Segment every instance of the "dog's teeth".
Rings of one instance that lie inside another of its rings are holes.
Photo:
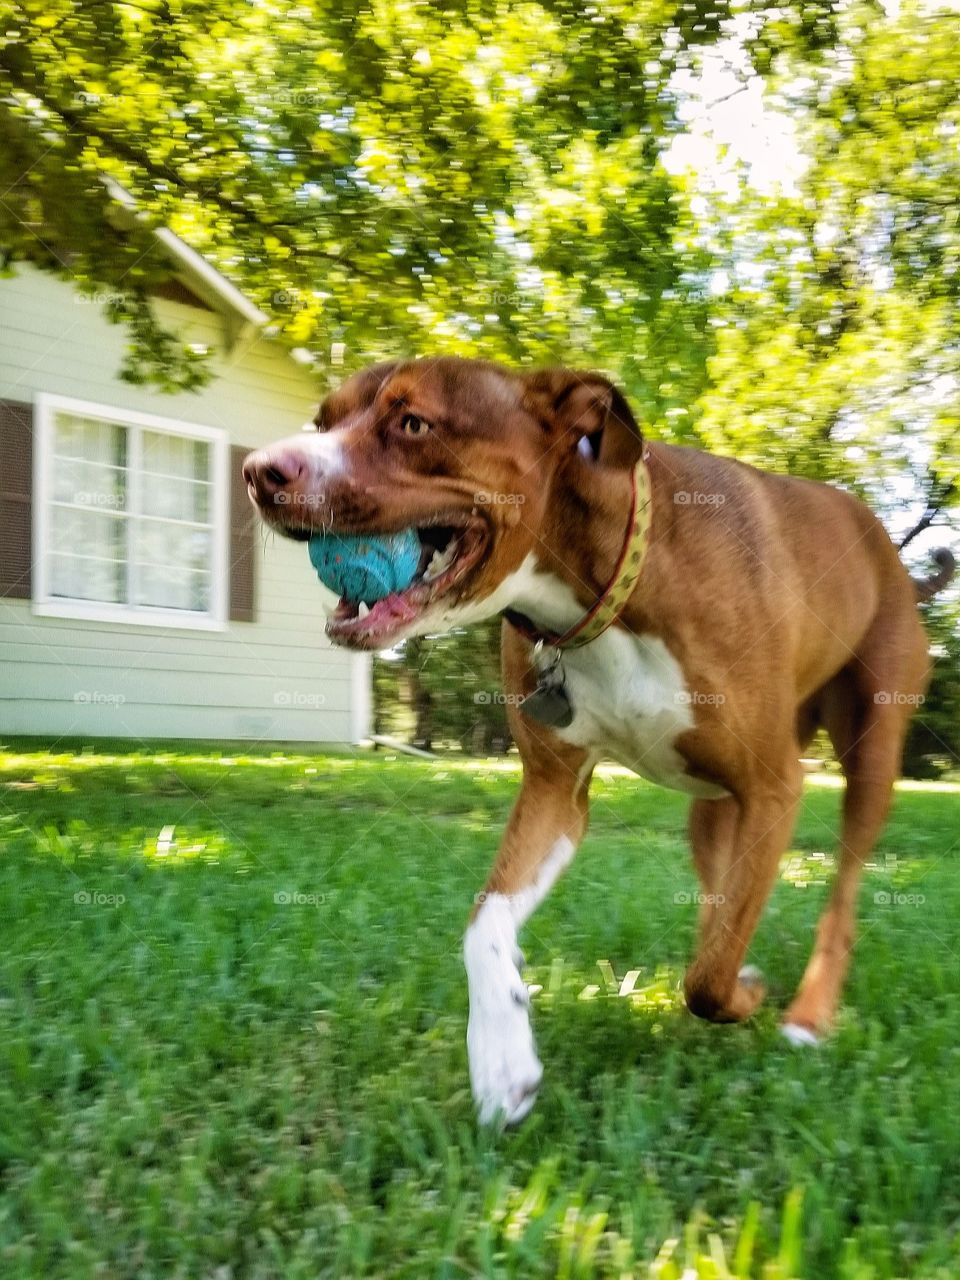
[[[362,620],[366,618],[370,611],[369,607],[366,602],[360,601],[358,607],[358,617]]]
[[[453,537],[443,552],[435,551],[423,575],[423,581],[428,582],[433,580],[446,570],[453,561],[456,551],[456,539]]]

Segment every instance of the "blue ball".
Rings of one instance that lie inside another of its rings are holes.
[[[394,593],[403,591],[413,582],[421,556],[421,543],[413,528],[393,534],[377,535],[368,534],[352,535],[329,534],[312,536],[309,541],[310,560],[323,584],[349,601],[372,604]]]

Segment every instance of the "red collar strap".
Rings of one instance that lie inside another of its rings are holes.
[[[632,595],[640,576],[649,544],[652,510],[652,499],[649,472],[642,456],[631,473],[631,509],[627,530],[615,570],[609,582],[586,614],[564,633],[555,633],[538,626],[523,614],[511,609],[504,610],[504,616],[525,638],[533,642],[541,641],[558,649],[578,648],[595,640],[618,620]]]

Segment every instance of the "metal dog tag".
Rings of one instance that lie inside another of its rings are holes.
[[[538,683],[533,692],[524,699],[520,706],[521,710],[539,723],[551,728],[567,728],[575,716],[565,685],[565,679],[561,662],[561,656],[558,650],[556,657],[548,668],[538,674]],[[538,656],[542,646],[538,645],[536,652]]]
[[[555,686],[539,686],[521,703],[521,710],[539,723],[551,728],[566,728],[571,724],[574,717],[573,710],[563,685]]]

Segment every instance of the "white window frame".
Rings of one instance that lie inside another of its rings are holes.
[[[33,473],[33,612],[39,616],[67,618],[170,629],[225,630],[228,624],[229,484],[229,438],[224,430],[42,392],[36,397]],[[213,562],[211,566],[211,608],[203,613],[160,607],[75,599],[50,595],[48,568],[54,459],[53,455],[55,416],[62,411],[105,421],[210,442],[211,452]]]

